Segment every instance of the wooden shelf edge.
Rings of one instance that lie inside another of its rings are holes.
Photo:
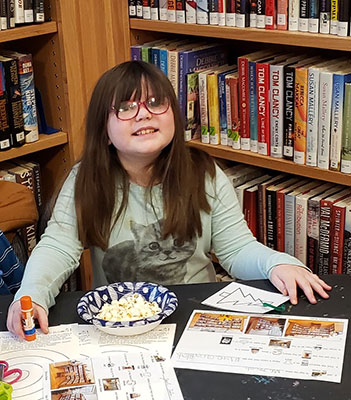
[[[40,134],[40,137],[38,141],[28,144],[26,144],[21,147],[17,148],[13,148],[4,152],[0,152],[0,162],[23,156],[29,154],[36,152],[54,147],[60,145],[68,143],[68,137],[67,133],[63,132],[59,132],[54,134],[48,135],[44,134]]]
[[[57,25],[55,21],[46,22],[41,24],[37,24],[27,25],[5,30],[0,32],[0,43],[31,37],[53,33],[57,32]]]
[[[197,140],[193,140],[186,143],[189,147],[195,147],[205,151],[211,155],[211,156],[257,166],[264,168],[270,169],[314,179],[318,179],[344,185],[351,186],[351,175],[345,174],[339,172],[321,169],[316,167],[312,167],[304,165],[300,165],[288,160],[275,158],[254,153],[249,151],[237,150],[232,149],[226,146],[220,145],[217,146],[205,144]]]
[[[187,24],[183,24],[165,21],[153,21],[138,19],[130,19],[130,28],[133,29],[190,35],[247,41],[297,46],[302,47],[327,49],[332,50],[351,51],[351,37],[342,37],[333,35],[329,35],[299,32],[275,30],[270,30],[251,28],[241,28],[222,26]]]

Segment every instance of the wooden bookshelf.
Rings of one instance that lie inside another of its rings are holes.
[[[188,146],[195,147],[203,150],[210,154],[211,156],[244,163],[291,174],[298,175],[314,179],[318,179],[344,185],[351,186],[351,175],[341,173],[334,171],[320,169],[320,168],[297,164],[288,160],[261,155],[253,152],[241,150],[236,150],[232,149],[227,146],[219,145],[216,146],[202,143],[198,140],[194,140],[186,143]]]
[[[138,19],[130,19],[130,29],[148,31],[187,35],[225,39],[284,45],[313,48],[318,48],[332,50],[351,51],[351,37],[341,37],[334,35],[328,35],[298,32],[274,30],[270,30],[251,28],[241,28],[222,26],[187,24],[182,24],[164,21],[154,21]]]
[[[41,134],[38,141],[28,144],[26,144],[18,148],[13,148],[9,150],[0,153],[0,162],[23,156],[29,154],[48,149],[50,148],[68,143],[68,134],[64,132],[59,132],[57,133],[48,135],[46,134]]]
[[[4,30],[0,32],[0,43],[16,40],[28,38],[57,32],[57,26],[56,21],[52,21],[39,24],[35,24],[18,27],[12,29]]]

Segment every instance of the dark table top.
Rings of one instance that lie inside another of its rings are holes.
[[[349,350],[351,341],[351,327],[349,327],[346,344],[342,380],[340,384],[325,382],[261,376],[180,369],[175,369],[182,391],[185,400],[276,400],[327,400],[331,399],[346,400],[351,400],[351,381],[349,377],[351,372],[351,354]],[[330,299],[326,300],[319,298],[317,305],[311,305],[302,293],[300,293],[298,306],[289,306],[283,314],[303,316],[316,316],[328,318],[351,318],[351,276],[341,275],[331,275],[325,277],[326,282],[333,286]],[[164,323],[177,323],[175,341],[176,345],[193,310],[198,309],[213,309],[200,303],[226,285],[228,283],[206,283],[204,284],[182,285],[168,286],[178,295],[179,305],[176,311],[166,319]],[[76,306],[83,292],[69,292],[60,294],[56,299],[57,303],[50,311],[49,318],[50,325],[56,325],[64,323],[85,323],[78,316],[76,312]],[[12,300],[11,296],[0,296],[0,330],[6,330],[6,316],[8,306]],[[275,290],[269,281],[248,281],[243,283],[267,290]]]

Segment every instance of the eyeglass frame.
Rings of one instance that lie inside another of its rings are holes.
[[[160,113],[156,113],[150,110],[146,104],[146,102],[150,100],[151,99],[148,99],[144,101],[123,101],[123,103],[136,103],[138,106],[137,110],[134,116],[130,118],[125,119],[118,116],[119,110],[117,110],[115,106],[113,106],[111,107],[111,111],[113,111],[118,119],[122,121],[126,121],[131,120],[137,116],[140,110],[140,106],[143,105],[147,111],[151,113],[153,115],[161,115],[165,113],[169,110],[170,104],[169,100],[167,98],[167,102],[168,104],[166,110]]]

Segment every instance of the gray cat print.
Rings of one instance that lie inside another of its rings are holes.
[[[109,283],[120,281],[147,281],[162,284],[169,284],[184,283],[184,278],[186,274],[186,263],[193,254],[196,247],[196,243],[195,239],[181,243],[176,239],[170,236],[162,240],[161,230],[162,220],[146,226],[130,220],[130,227],[134,240],[128,240],[120,243],[108,249],[103,258],[102,267]]]

